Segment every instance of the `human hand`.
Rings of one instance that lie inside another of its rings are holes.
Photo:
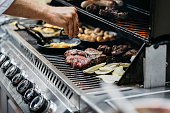
[[[64,28],[64,29],[66,33],[67,35],[68,33],[69,38],[76,37],[79,31],[78,25],[79,27],[78,23],[79,19],[78,21],[77,9],[73,7],[53,7],[49,6],[47,10],[47,11],[46,15],[47,14],[44,19],[46,22],[50,24],[59,26]]]

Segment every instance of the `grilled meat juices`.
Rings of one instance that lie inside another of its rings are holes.
[[[65,52],[66,62],[67,64],[71,64],[73,68],[76,68],[81,69],[90,65],[98,64],[105,61],[107,57],[106,55],[102,54],[103,52],[92,48],[88,48],[84,51],[76,49],[69,50]]]

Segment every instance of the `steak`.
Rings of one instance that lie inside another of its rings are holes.
[[[104,52],[102,53],[109,54],[111,50],[111,49],[112,48],[107,45],[99,45],[99,48],[98,46],[97,50],[102,51]]]
[[[92,48],[88,48],[84,51],[78,50],[77,49],[69,50],[65,52],[66,59],[65,59],[67,64],[71,64],[73,68],[76,68],[81,69],[90,65],[98,64],[105,61],[107,57],[106,55],[102,54],[102,52]]]
[[[101,63],[105,61],[107,57],[105,54],[101,54],[104,52],[100,51],[99,51],[93,48],[88,48],[84,51],[87,53],[87,57],[91,59],[91,63],[92,65]]]
[[[136,55],[138,51],[135,49],[134,49],[127,51],[124,55],[123,53],[123,57],[127,58],[131,58],[131,57]]]
[[[71,55],[71,56],[66,57],[66,62],[67,64],[71,64],[73,68],[77,68],[80,69],[84,67],[85,67],[90,64],[91,59],[84,57],[85,56],[75,55],[76,56]]]
[[[111,54],[113,55],[111,56],[117,57],[115,56],[120,56],[121,55],[131,48],[131,46],[129,45],[113,45]]]
[[[71,49],[73,50],[69,50],[64,53],[64,54],[66,57],[71,55],[75,55],[86,56],[86,52],[81,50],[75,49]]]
[[[91,56],[89,55],[98,55],[102,54],[102,51],[99,51],[93,48],[88,48],[84,51],[88,54],[87,55]]]

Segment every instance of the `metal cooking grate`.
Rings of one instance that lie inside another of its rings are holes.
[[[84,75],[82,71],[77,69],[77,70],[72,68],[71,66],[66,64],[65,61],[65,56],[63,55],[47,55],[43,54],[47,59],[48,60],[58,69],[63,73],[79,88],[83,90],[93,89],[96,88],[100,88],[100,80],[94,75]],[[33,55],[30,55],[28,50],[23,46],[22,45],[22,50],[21,50],[27,57],[27,53],[28,54],[28,58],[45,74],[50,81],[52,81],[60,90],[60,87],[63,89],[62,86],[58,80],[57,80],[55,84],[55,80],[57,79],[53,78],[56,76],[52,76],[51,73],[46,72],[48,68],[46,67],[45,67],[44,63],[38,60],[38,58],[34,58],[34,60],[32,59],[33,57]],[[35,38],[27,32],[23,30],[19,31],[17,31],[18,33],[32,45],[34,46],[32,47],[36,47],[33,42],[35,42]],[[65,90],[62,91],[66,92],[65,91]]]
[[[130,19],[127,21],[116,21],[115,23],[118,25],[131,31],[144,37],[149,38],[149,23],[147,22],[150,22],[146,19],[141,20],[143,19],[136,19],[138,18],[134,19]]]
[[[134,36],[138,38],[141,38],[145,40],[148,40],[149,36],[149,19],[150,15],[148,11],[143,10],[137,7],[127,4],[127,12],[131,12],[130,13],[128,18],[124,20],[120,20],[112,21],[112,19],[111,18],[107,19],[98,15],[93,14],[88,12],[81,8],[80,9],[80,5],[82,1],[78,1],[68,2],[64,0],[53,0],[52,4],[55,5],[57,5],[58,2],[65,5],[70,6],[74,5],[77,6],[78,11],[82,13],[83,14],[88,17],[92,17],[93,19],[98,20],[102,22],[112,26],[121,30],[124,32],[129,33]]]
[[[54,56],[50,55],[45,55],[43,54],[47,59],[48,60],[55,66],[63,73],[78,87],[83,90],[93,89],[96,88],[100,88],[100,81],[99,79],[94,76],[96,75],[84,75],[82,71],[77,69],[73,69],[69,64],[68,66],[65,62],[65,58],[64,55],[58,55]]]

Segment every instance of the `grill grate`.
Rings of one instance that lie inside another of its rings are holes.
[[[147,38],[148,40],[149,36],[149,22],[148,24],[149,20],[146,18],[147,19],[142,19],[132,18],[126,21],[116,21],[115,23],[120,26],[129,30],[135,33]]]
[[[47,55],[43,54],[47,59],[48,60],[57,68],[69,78],[77,87],[83,90],[93,89],[96,88],[100,88],[100,80],[96,77],[94,76],[96,75],[84,75],[83,72],[77,69],[74,69],[70,66],[65,63],[65,59],[64,55],[57,55],[55,56],[51,55]]]
[[[125,8],[129,14],[128,18],[123,20],[114,20],[114,21],[110,18],[108,19],[99,15],[93,14],[86,11],[80,7],[80,5],[82,1],[78,1],[78,0],[75,2],[76,1],[70,2],[72,1],[68,2],[63,0],[53,0],[51,4],[54,5],[58,5],[56,4],[60,3],[64,5],[71,6],[77,6],[78,11],[83,14],[78,18],[80,18],[82,19],[85,18],[85,22],[87,19],[87,17],[90,17],[94,19],[94,20],[98,20],[103,23],[107,23],[106,24],[111,26],[115,28],[123,31],[124,32],[129,33],[129,34],[134,36],[138,38],[140,38],[144,40],[148,40],[149,38],[150,31],[149,30],[149,22],[150,14],[149,12],[134,6],[127,4],[127,8]],[[82,15],[83,16],[85,17],[83,17],[81,18]]]
[[[79,88],[83,90],[93,89],[96,88],[100,88],[100,83],[101,81],[94,75],[84,75],[82,71],[74,69],[69,65],[68,66],[65,62],[65,58],[64,55],[62,55],[58,54],[54,56],[55,55],[48,55],[42,54],[45,52],[41,53],[44,57],[48,60],[58,69],[65,75]],[[46,75],[48,79],[54,83],[58,88],[63,87],[59,81],[60,80],[54,81],[56,80],[55,76],[52,75],[54,74],[47,71],[48,67],[44,67],[46,66],[40,61],[36,58],[33,58],[27,49],[22,46],[22,50],[21,51],[31,60],[32,58],[32,61],[38,69]],[[32,45],[36,48],[39,49],[34,44],[33,42],[36,42],[32,35],[31,35],[27,32],[23,30],[19,31],[17,31],[18,33]],[[64,89],[63,92],[67,93],[66,89],[62,88]]]

